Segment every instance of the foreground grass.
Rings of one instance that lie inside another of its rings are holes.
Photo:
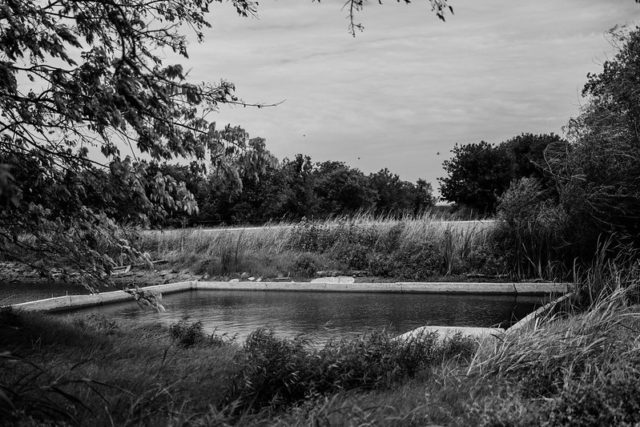
[[[0,418],[12,424],[39,425],[43,423],[81,425],[423,425],[637,425],[640,421],[640,351],[638,309],[629,305],[628,292],[615,291],[583,313],[550,317],[523,331],[483,343],[477,351],[474,343],[460,337],[441,343],[434,334],[409,343],[396,341],[382,332],[351,340],[333,343],[319,350],[308,347],[303,339],[283,340],[264,330],[256,331],[244,344],[234,343],[217,336],[207,336],[198,323],[180,323],[167,330],[154,325],[116,324],[103,318],[94,317],[69,323],[48,316],[3,311],[0,321],[0,401]]]
[[[439,218],[426,214],[417,218],[392,219],[366,216],[289,224],[277,224],[243,230],[207,230],[193,229],[143,232],[139,245],[153,257],[168,260],[171,265],[209,276],[235,276],[245,273],[252,276],[265,278],[282,277],[309,278],[320,272],[334,271],[350,274],[354,271],[364,275],[409,280],[423,280],[469,274],[504,275],[509,269],[490,237],[492,229],[492,223],[461,223],[443,222]]]

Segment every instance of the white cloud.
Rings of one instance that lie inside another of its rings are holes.
[[[442,175],[441,163],[456,142],[500,141],[523,132],[559,132],[562,125],[577,112],[580,90],[587,72],[597,71],[612,49],[603,34],[612,25],[639,21],[640,7],[630,0],[610,2],[576,0],[500,1],[450,0],[456,13],[444,23],[439,22],[422,0],[408,6],[390,1],[381,6],[372,1],[358,18],[366,29],[354,39],[347,32],[347,23],[341,1],[324,1],[320,4],[297,0],[283,0],[260,3],[259,19],[235,17],[232,9],[224,5],[214,8],[212,18],[213,27],[204,43],[191,46],[189,65],[193,80],[229,79],[237,85],[239,95],[247,101],[269,103],[287,99],[280,107],[265,109],[223,108],[214,120],[243,125],[252,135],[266,137],[269,148],[280,157],[302,152],[317,160],[341,160],[368,172],[387,167],[407,180],[423,177],[435,184],[435,178]]]

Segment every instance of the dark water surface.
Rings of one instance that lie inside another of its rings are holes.
[[[79,285],[56,283],[52,284],[42,283],[24,283],[0,282],[0,305],[5,305],[14,304],[36,300],[56,297],[68,295],[87,294],[90,292]]]
[[[68,316],[99,314],[116,319],[132,319],[158,322],[168,325],[186,317],[193,321],[202,321],[206,330],[235,335],[242,342],[250,332],[262,327],[272,328],[278,335],[292,337],[302,333],[318,344],[330,339],[360,334],[368,330],[385,328],[396,335],[421,326],[429,325],[446,326],[507,326],[525,316],[545,301],[538,297],[509,296],[369,293],[346,293],[266,291],[222,291],[202,290],[167,295],[162,301],[167,311],[162,313],[141,310],[135,303],[122,303],[80,310],[64,314]]]

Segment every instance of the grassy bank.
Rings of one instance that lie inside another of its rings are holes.
[[[42,315],[3,311],[0,320],[1,419],[21,425],[61,424],[80,425],[397,425],[620,425],[640,422],[640,354],[638,309],[628,306],[624,292],[618,292],[599,303],[586,313],[548,318],[522,332],[484,343],[477,352],[475,343],[459,336],[440,344],[434,334],[409,343],[395,341],[382,332],[313,349],[303,339],[283,340],[262,329],[240,344],[219,336],[207,336],[197,323],[180,323],[167,330],[155,325],[118,324],[95,316],[69,323]]]
[[[267,278],[280,277],[310,278],[319,273],[354,274],[408,280],[438,280],[444,277],[464,278],[468,274],[499,276],[507,274],[510,270],[504,257],[499,256],[491,236],[493,225],[489,222],[459,223],[442,221],[432,216],[426,215],[418,218],[393,219],[364,216],[323,221],[305,221],[295,224],[277,224],[242,230],[210,230],[192,229],[143,232],[139,245],[154,258],[167,259],[172,266],[191,270],[194,274],[234,277],[246,272],[250,276]]]

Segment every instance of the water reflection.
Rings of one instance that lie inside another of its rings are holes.
[[[220,333],[237,334],[240,340],[244,340],[249,333],[260,327],[273,328],[278,335],[291,337],[303,333],[316,342],[323,342],[329,339],[358,334],[370,329],[386,328],[396,335],[423,325],[458,326],[505,326],[525,316],[543,302],[541,298],[535,297],[415,294],[367,293],[280,292],[250,291],[195,291],[165,296],[163,303],[168,310],[163,313],[143,311],[133,303],[119,304],[77,311],[71,315],[98,313],[114,318],[132,318],[144,321],[157,321],[168,325],[185,317],[202,321],[209,333],[215,329]]]

